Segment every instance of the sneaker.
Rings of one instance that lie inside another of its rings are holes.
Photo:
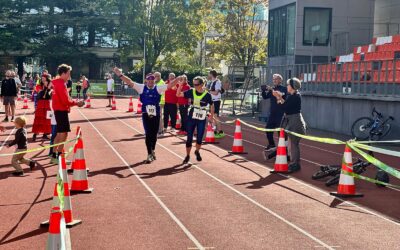
[[[8,122],[9,121],[7,116],[3,121],[4,122]]]
[[[14,122],[14,117],[12,117],[10,121],[13,122]]]
[[[198,161],[202,161],[202,158],[199,151],[197,150],[194,151],[194,152],[196,156],[196,160]]]
[[[175,132],[175,129],[173,128],[171,128],[170,132],[173,133]]]
[[[51,158],[51,159],[50,163],[53,164],[58,164],[58,159],[56,158]]]
[[[289,172],[291,173],[296,172],[300,170],[301,170],[301,166],[299,164],[293,163],[294,164],[290,164],[289,167]]]
[[[179,135],[187,135],[187,132],[185,131],[180,131],[176,134]]]
[[[43,134],[43,137],[41,138],[48,140],[49,138],[47,134]]]
[[[149,154],[146,160],[145,161],[146,164],[150,164],[154,159],[152,155],[153,154]]]
[[[263,149],[265,150],[263,151],[272,151],[276,150],[276,146],[274,145],[269,145]]]
[[[37,135],[35,134],[33,134],[32,141],[35,142],[37,137]]]
[[[152,152],[152,156],[155,161],[156,159],[156,157],[154,149]]]
[[[190,156],[186,156],[184,160],[183,159],[183,164],[187,164],[190,160]]]
[[[29,165],[31,170],[33,170],[34,169],[36,165],[36,161],[31,161]]]
[[[24,172],[22,171],[16,171],[11,173],[13,174],[11,175],[16,176],[23,176],[24,174]]]
[[[222,131],[222,133],[219,133],[215,134],[215,138],[218,139],[220,139],[226,136],[225,135]]]

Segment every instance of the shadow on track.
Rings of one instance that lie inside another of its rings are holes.
[[[143,173],[137,174],[143,179],[147,179],[156,177],[161,176],[167,176],[184,172],[191,169],[191,164],[178,164],[174,166],[169,168],[161,169],[156,172],[152,173]]]

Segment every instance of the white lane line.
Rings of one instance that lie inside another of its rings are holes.
[[[316,242],[322,246],[328,249],[334,249],[321,240],[317,238],[303,229],[291,222],[287,220],[278,214],[251,198],[245,194],[239,191],[223,181],[206,171],[200,167],[192,163],[192,167],[194,167],[213,179],[234,192],[245,199],[249,201],[258,207],[262,209],[275,217],[293,228]],[[109,116],[119,121],[138,133],[143,134],[143,133],[134,127],[133,127],[124,121],[106,112]],[[182,160],[185,159],[184,158],[160,143],[156,143],[161,147],[174,155]]]
[[[304,146],[318,150],[334,154],[342,156],[342,154],[340,153],[325,149],[315,146],[309,145],[310,144],[300,143],[300,145]],[[265,133],[260,132],[253,130],[245,128],[241,128],[244,130],[251,131],[256,133],[265,135]],[[234,125],[222,123],[225,125],[229,126],[234,127]],[[258,124],[254,122],[250,122],[248,123],[253,123],[258,125],[262,125],[260,124]],[[276,136],[273,137],[276,138]]]
[[[84,117],[98,134],[114,152],[120,159],[129,169],[132,173],[148,191],[160,205],[175,222],[195,245],[196,247],[200,249],[204,249],[204,248],[191,232],[186,228],[183,224],[172,212],[163,202],[156,194],[147,184],[147,183],[142,180],[136,172],[129,164],[104,136],[90,120],[82,113],[80,109],[78,109],[79,113]]]

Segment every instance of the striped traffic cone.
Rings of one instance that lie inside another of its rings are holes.
[[[88,96],[85,102],[86,102],[85,108],[91,108],[91,101],[90,96]]]
[[[116,101],[114,95],[112,98],[112,103],[111,110],[116,110],[117,109],[116,105]]]
[[[71,164],[71,168],[67,170],[69,174],[70,173],[73,173],[73,166],[72,162],[73,163],[75,159],[75,155],[77,151],[77,149],[78,139],[75,143],[74,147],[73,147]],[[80,126],[77,126],[76,131],[76,136],[82,136],[82,132]]]
[[[142,104],[140,100],[141,99],[138,99],[137,112],[135,113],[140,114],[142,114]]]
[[[26,94],[25,94],[23,102],[23,106],[22,109],[28,109],[29,108],[28,105],[28,99]]]
[[[233,150],[228,153],[237,154],[247,154],[247,152],[244,152],[243,142],[241,128],[241,123],[239,119],[237,119],[236,122],[234,138],[232,149]]]
[[[343,198],[354,197],[363,197],[363,194],[356,193],[356,189],[354,179],[354,177],[346,174],[344,172],[353,173],[352,154],[350,148],[346,145],[344,154],[342,162],[342,170],[340,176],[337,192],[331,192],[330,194],[334,196]]]
[[[17,97],[17,101],[22,101],[22,99],[20,94],[18,94]]]
[[[76,146],[76,151],[74,155],[74,160],[71,167],[72,167],[73,171],[73,178],[71,184],[71,190],[70,188],[71,193],[91,193],[93,190],[93,188],[89,188],[88,178],[87,173],[86,162],[84,154],[84,150],[82,137],[79,137]]]
[[[69,228],[73,227],[82,223],[82,221],[73,219],[72,208],[72,202],[71,202],[69,186],[68,181],[68,176],[64,153],[60,155],[59,160],[59,167],[62,171],[62,177],[64,196],[64,202],[63,213],[65,220],[66,226]],[[56,182],[53,194],[53,207],[59,207],[60,205],[59,197],[58,196],[57,184]],[[49,221],[45,221],[40,224],[41,228],[49,225]],[[61,179],[60,178],[60,172],[58,172],[57,176],[57,180]]]
[[[215,139],[215,135],[211,124],[210,122],[207,127],[207,131],[205,141],[206,143],[215,144],[217,143]]]
[[[175,129],[181,129],[181,117],[179,113],[177,113],[176,118],[176,124]]]
[[[129,105],[128,110],[128,112],[131,112],[129,113],[134,112],[133,103],[132,97],[130,97]]]
[[[278,145],[276,153],[276,158],[273,171],[269,171],[272,173],[288,173],[289,171],[288,167],[287,150],[284,131],[285,130],[281,129],[279,138]]]
[[[61,211],[59,207],[53,207],[50,216],[50,220],[48,240],[47,241],[46,250],[57,250],[66,249],[66,243],[65,239],[66,227],[65,220]]]

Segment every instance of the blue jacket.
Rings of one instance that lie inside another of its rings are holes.
[[[262,95],[263,99],[270,99],[270,104],[271,102],[270,109],[270,116],[277,117],[283,117],[284,112],[283,105],[279,105],[275,96],[272,95],[272,91],[262,91]],[[284,93],[283,98],[286,99],[287,93],[287,88],[281,85],[279,85],[275,87],[274,86],[273,90],[278,91]]]

